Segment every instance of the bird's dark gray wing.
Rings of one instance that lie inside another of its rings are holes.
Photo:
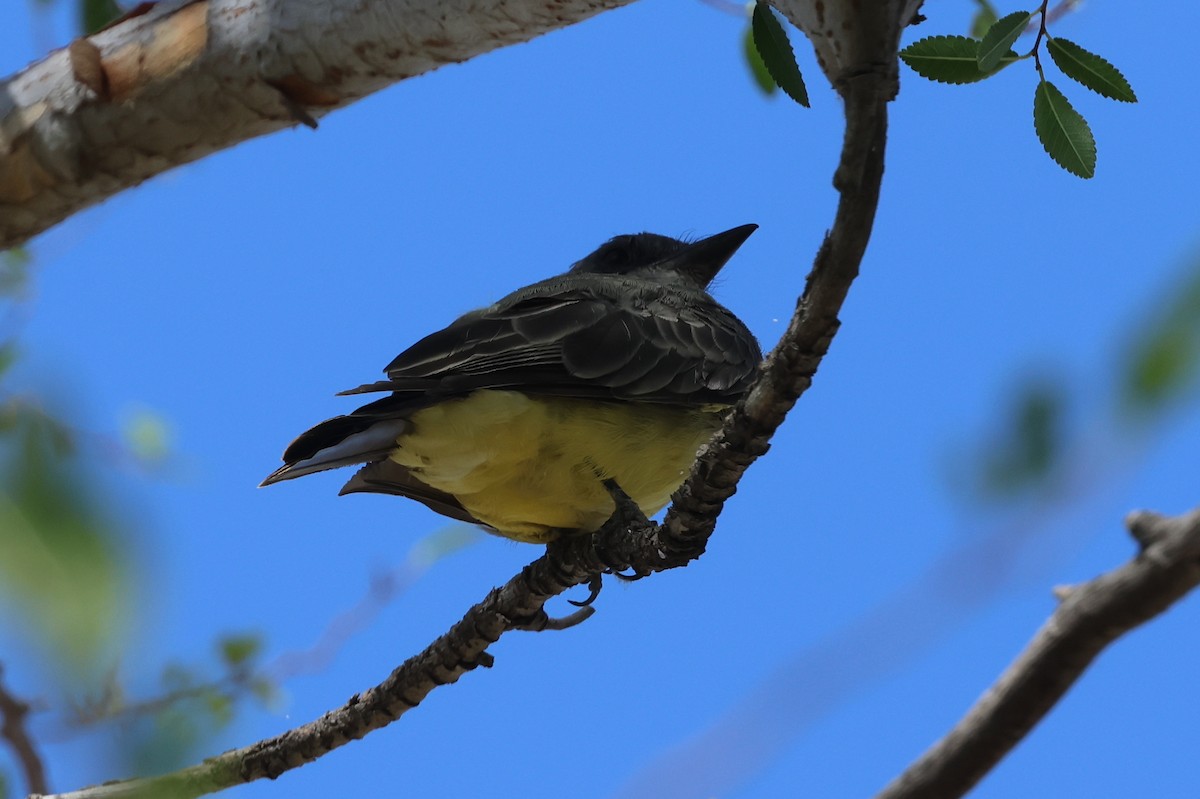
[[[528,393],[685,404],[732,403],[748,384],[762,355],[754,338],[735,316],[702,293],[687,296],[647,283],[616,283],[610,278],[588,286],[576,279],[568,289],[554,291],[553,286],[528,296],[515,295],[494,306],[467,315],[409,348],[387,366],[387,379],[345,393],[391,391],[397,394],[366,407],[376,413],[416,401],[420,404],[485,388],[517,388]]]

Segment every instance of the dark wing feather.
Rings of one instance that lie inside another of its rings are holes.
[[[445,399],[481,389],[515,388],[527,393],[595,399],[619,399],[693,406],[733,403],[750,383],[761,357],[756,340],[740,321],[702,291],[686,291],[630,276],[568,274],[522,289],[493,306],[469,314],[416,343],[388,364],[387,379],[343,393],[393,392],[344,416],[329,420],[302,434],[285,452],[285,465],[267,478],[264,485],[351,463],[367,463],[346,485],[344,493],[364,491],[408,496],[451,518],[476,522],[455,499],[426,485],[386,457],[414,411]]]
[[[387,369],[388,379],[344,392],[394,391],[400,404],[425,403],[486,388],[518,388],[529,393],[604,399],[622,399],[681,404],[731,403],[748,384],[761,357],[753,336],[732,314],[701,292],[682,293],[648,281],[577,275],[569,280],[549,281],[521,291],[488,308],[464,316],[446,328],[423,339],[395,358]]]

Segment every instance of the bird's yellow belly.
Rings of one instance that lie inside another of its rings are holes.
[[[391,458],[429,486],[453,495],[468,512],[506,537],[528,542],[548,542],[564,530],[595,531],[610,517],[615,507],[601,480],[613,478],[648,516],[663,508],[686,476],[700,446],[708,440],[721,423],[722,409],[684,409],[647,403],[614,402],[530,396],[516,391],[483,390],[415,412],[410,418],[412,430],[401,437]]]

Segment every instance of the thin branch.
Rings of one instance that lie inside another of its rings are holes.
[[[25,719],[31,709],[29,704],[15,697],[0,682],[0,737],[7,742],[22,770],[28,789],[31,793],[43,793],[50,790],[44,764],[25,726]],[[0,677],[3,677],[3,669],[0,665]]]
[[[267,665],[253,668],[246,664],[230,665],[226,673],[215,679],[136,701],[115,701],[107,695],[73,710],[70,716],[61,723],[51,741],[66,740],[92,726],[117,720],[151,715],[188,701],[219,696],[233,702],[262,685],[281,684],[298,675],[317,673],[323,670],[350,638],[367,627],[371,620],[388,604],[404,593],[436,563],[451,552],[478,540],[484,534],[466,525],[455,524],[423,537],[413,545],[403,563],[372,578],[365,595],[354,605],[332,619],[314,643],[306,649],[283,652]]]
[[[492,590],[482,602],[471,608],[457,624],[423,651],[405,662],[378,686],[352,697],[344,706],[302,726],[244,748],[232,750],[194,766],[160,777],[114,782],[56,795],[54,799],[112,799],[149,796],[194,797],[261,778],[274,778],[388,724],[419,704],[435,687],[457,681],[461,675],[477,667],[493,665],[486,649],[508,630],[540,630],[561,627],[562,621],[548,618],[542,607],[549,598],[586,581],[606,567],[597,561],[590,537],[580,537],[556,543],[503,587]],[[616,524],[595,535],[619,537],[626,533]]]
[[[950,798],[963,796],[1014,748],[1065,694],[1104,648],[1120,637],[1166,610],[1200,583],[1200,508],[1180,517],[1167,518],[1148,512],[1132,513],[1126,524],[1142,549],[1131,562],[1081,585],[1057,591],[1061,604],[1022,653],[949,733],[879,794],[875,799],[916,799],[932,796]]]
[[[819,251],[788,329],[765,363],[754,385],[698,460],[662,524],[611,522],[596,534],[563,539],[548,545],[546,553],[474,607],[443,636],[395,670],[385,681],[316,720],[281,735],[162,777],[111,783],[57,795],[54,799],[108,799],[164,793],[173,797],[193,797],[264,777],[274,778],[389,723],[420,703],[436,686],[451,683],[474,668],[493,664],[487,648],[508,631],[557,629],[565,622],[548,618],[543,606],[550,598],[607,572],[632,570],[638,576],[681,566],[702,554],[723,505],[747,467],[767,450],[769,438],[810,383],[837,330],[839,311],[858,270],[871,231],[881,183],[886,135],[886,105],[895,94],[900,11],[914,3],[866,5],[835,3],[839,10],[853,9],[862,25],[837,31],[851,38],[853,60],[830,76],[844,101],[847,124],[834,184],[841,195],[834,223]],[[578,623],[584,617],[578,614],[565,621]]]

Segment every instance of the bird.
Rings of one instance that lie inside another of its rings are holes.
[[[561,274],[518,289],[491,305],[468,313],[409,347],[387,365],[384,379],[341,392],[339,396],[388,392],[385,397],[311,427],[285,449],[282,465],[262,482],[263,486],[338,467],[360,465],[339,493],[369,492],[409,497],[444,515],[523,543],[548,543],[565,534],[596,532],[614,513],[612,482],[648,516],[661,510],[686,477],[698,453],[754,379],[763,354],[748,326],[707,292],[711,282],[758,226],[750,223],[692,242],[647,232],[615,236]]]

